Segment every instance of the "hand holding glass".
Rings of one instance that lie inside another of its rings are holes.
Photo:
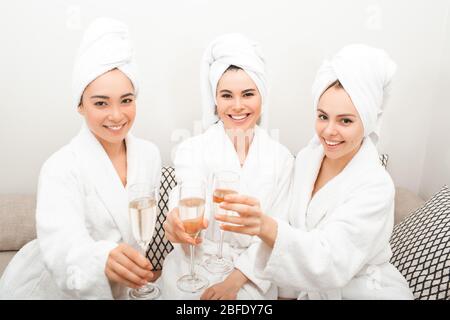
[[[239,188],[239,176],[236,172],[230,171],[221,171],[215,173],[213,179],[213,205],[214,215],[219,214],[229,214],[231,213],[219,207],[220,203],[223,202],[226,195],[236,193]],[[224,231],[220,228],[220,240],[218,246],[218,251],[216,255],[212,256],[205,261],[205,266],[208,271],[212,273],[225,274],[231,271],[234,267],[232,261],[224,258],[223,255],[223,249]]]
[[[157,202],[158,188],[154,187],[150,184],[144,183],[138,183],[130,186],[129,191],[129,211],[132,234],[139,245],[144,256],[147,248],[153,236],[157,214]],[[138,289],[129,290],[129,297],[133,300],[150,300],[158,298],[161,292],[159,288],[154,283],[149,283]]]
[[[203,222],[205,207],[205,185],[203,181],[190,181],[186,182],[182,182],[179,187],[180,197],[178,208],[179,210],[179,217],[182,222],[186,232],[195,239],[199,234],[203,227]],[[200,291],[207,287],[209,283],[207,279],[195,273],[194,256],[195,249],[194,245],[190,244],[190,273],[179,278],[177,282],[177,287],[184,292],[195,293]]]

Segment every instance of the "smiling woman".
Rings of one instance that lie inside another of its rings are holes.
[[[200,179],[208,181],[208,199],[204,213],[217,213],[218,205],[213,203],[213,195],[240,191],[260,199],[263,207],[275,215],[285,211],[283,207],[287,204],[287,192],[290,182],[293,165],[293,157],[287,149],[269,136],[264,127],[267,115],[264,111],[266,94],[265,64],[259,49],[259,45],[240,34],[228,34],[215,39],[206,49],[203,57],[202,72],[203,124],[206,130],[203,134],[184,141],[178,148],[174,159],[177,181],[185,181]],[[195,296],[180,291],[177,287],[174,279],[185,273],[186,264],[184,243],[200,244],[200,239],[189,237],[179,218],[178,210],[175,206],[177,193],[175,190],[170,196],[171,210],[164,225],[167,238],[173,243],[177,243],[174,250],[165,258],[162,279],[165,297],[172,299],[190,299],[194,298],[209,299],[273,299],[277,297],[277,288],[272,283],[260,279],[254,274],[255,244],[252,237],[220,232],[219,224],[210,214],[208,226],[205,222],[203,228],[207,228],[204,242],[198,249],[205,253],[205,266],[209,271],[199,267],[197,273],[210,280],[210,288],[194,290]],[[223,183],[227,186],[225,190],[213,183],[213,177],[226,176]],[[261,127],[257,124],[261,119]]]
[[[134,90],[133,86],[129,78],[117,68],[102,75],[97,78],[87,86],[83,94],[78,110],[85,118],[87,125],[108,153],[114,152],[114,148],[124,147],[124,140],[134,121],[136,113],[136,108]]]
[[[246,131],[254,127],[259,119],[261,114],[261,96],[255,83],[243,69],[235,66],[230,66],[224,73],[218,82],[216,98],[217,104],[216,108],[218,116],[224,124],[225,129],[234,130],[239,129]]]
[[[378,140],[378,131],[385,89],[389,84],[397,66],[384,51],[363,45],[350,45],[338,52],[331,61],[325,61],[319,70],[313,87],[315,108],[317,113],[315,138],[296,156],[296,168],[302,168],[295,171],[288,221],[276,220],[265,214],[257,199],[242,195],[227,195],[221,206],[224,210],[232,210],[241,213],[239,217],[219,216],[219,221],[237,224],[237,226],[224,225],[223,229],[242,234],[258,235],[263,242],[259,245],[255,269],[260,276],[277,284],[283,297],[305,299],[411,299],[412,295],[404,278],[389,261],[392,254],[389,243],[394,221],[394,185],[386,170],[379,164],[378,155],[375,145]]]
[[[129,132],[134,122],[136,111],[135,99],[138,89],[131,45],[127,27],[119,21],[102,18],[93,22],[85,32],[74,70],[73,93],[73,103],[85,120],[79,134],[68,144],[51,156],[42,167],[39,180],[36,216],[37,238],[23,247],[9,264],[0,281],[0,298],[17,299],[106,299],[126,297],[127,287],[138,288],[153,279],[152,267],[147,259],[137,250],[138,246],[132,234],[128,214],[128,187],[138,182],[150,186],[159,186],[161,162],[159,152],[154,144],[134,137]]]

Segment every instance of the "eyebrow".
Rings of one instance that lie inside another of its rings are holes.
[[[337,115],[337,117],[356,117],[356,115],[352,114],[341,114]],[[327,115],[329,115],[326,112],[319,108],[316,110],[319,111],[324,114]]]
[[[254,89],[246,89],[242,91],[242,93],[253,92],[257,91]],[[221,90],[220,89],[220,93],[224,92],[225,94],[225,92],[228,93],[232,93],[232,91],[225,89]]]
[[[110,99],[110,97],[102,95],[95,95],[90,97],[92,99],[98,98],[99,99]],[[121,99],[129,96],[134,96],[134,94],[132,93],[127,93],[125,94],[120,97]]]

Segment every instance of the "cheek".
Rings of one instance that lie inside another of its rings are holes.
[[[348,140],[351,141],[351,146],[354,147],[358,146],[362,141],[364,133],[362,129],[360,128],[355,128],[347,133],[348,137]]]
[[[216,111],[217,115],[222,121],[226,121],[228,118],[225,114],[227,107],[226,102],[218,100],[217,102]]]
[[[316,121],[315,126],[316,134],[320,135],[323,130],[325,126],[325,124],[319,121]]]
[[[134,105],[132,106],[130,106],[129,109],[126,110],[126,114],[128,118],[131,121],[129,122],[133,122],[136,116],[136,106]]]
[[[91,109],[86,112],[85,112],[84,116],[87,122],[92,125],[99,125],[103,122],[104,118],[103,113],[99,111],[95,111]]]
[[[261,114],[261,99],[255,99],[255,100],[252,105],[251,107],[253,112],[254,112],[258,119]]]

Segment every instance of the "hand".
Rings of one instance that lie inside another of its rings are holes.
[[[153,279],[154,275],[152,271],[151,272],[152,267],[149,261],[140,253],[129,245],[124,243],[121,243],[109,253],[105,268],[105,274],[110,281],[122,284],[128,287],[136,289],[146,284]]]
[[[200,298],[202,300],[237,300],[237,295],[242,286],[249,280],[239,269],[234,269],[234,271],[223,281],[212,286],[205,290],[205,291]]]
[[[185,232],[185,229],[182,222],[179,218],[179,213],[178,208],[174,208],[167,216],[166,220],[163,225],[165,231],[165,235],[168,240],[172,243],[186,243],[196,245],[200,244],[203,240],[199,237],[193,238]],[[202,229],[206,229],[208,225],[207,219],[204,219]]]
[[[235,194],[225,195],[224,201],[220,205],[221,208],[237,212],[240,216],[215,215],[216,220],[227,223],[232,223],[237,225],[225,224],[221,226],[222,230],[245,234],[252,236],[257,236],[269,246],[273,248],[277,236],[278,226],[277,221],[262,212],[258,199],[243,195]]]
[[[214,216],[218,221],[236,224],[239,226],[225,224],[220,227],[224,230],[254,236],[258,236],[261,232],[261,228],[263,224],[263,219],[264,215],[260,207],[260,202],[256,199],[248,196],[236,194],[232,194],[226,196],[220,206],[223,209],[237,212],[240,216],[218,215]]]

